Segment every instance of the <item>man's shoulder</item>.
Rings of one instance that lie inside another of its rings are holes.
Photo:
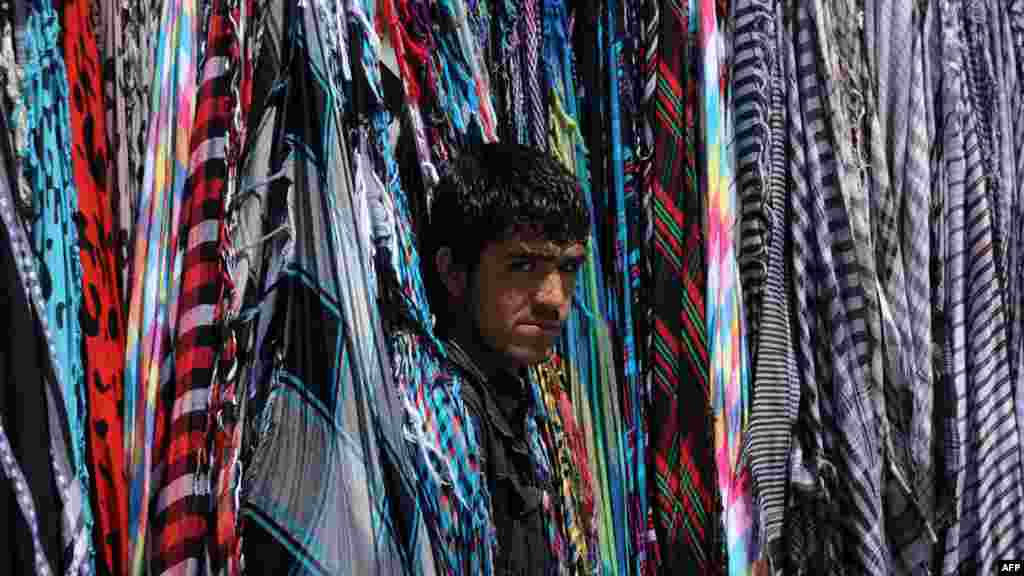
[[[486,375],[465,351],[451,340],[443,340],[442,342],[445,352],[445,362],[442,363],[446,370],[453,372],[478,384],[484,384],[487,380]]]
[[[479,418],[484,414],[484,399],[481,393],[480,388],[486,385],[486,378],[482,372],[472,361],[464,351],[451,341],[443,340],[442,344],[445,351],[445,357],[441,363],[441,371],[443,376],[457,378],[459,382],[459,396],[474,417]]]

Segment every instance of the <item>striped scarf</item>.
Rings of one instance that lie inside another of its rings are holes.
[[[790,467],[791,485],[786,521],[789,547],[787,568],[798,573],[818,573],[847,566],[856,573],[884,572],[888,564],[881,527],[881,443],[876,392],[880,387],[881,363],[875,352],[877,320],[874,304],[874,259],[867,227],[868,212],[863,196],[848,167],[854,165],[844,109],[837,101],[841,71],[857,77],[856,52],[845,45],[840,50],[829,44],[834,38],[853,44],[855,39],[830,34],[833,24],[821,5],[796,7],[796,17],[786,35],[787,49],[786,75],[790,83],[788,105],[792,190],[793,248],[792,253],[796,357],[801,380],[800,409]],[[846,35],[855,21],[851,8],[844,4],[843,20],[835,28]]]
[[[948,399],[944,451],[947,473],[954,479],[955,503],[952,520],[945,536],[942,574],[993,572],[996,560],[1019,553],[1023,541],[1020,518],[1024,518],[1020,448],[1020,430],[1013,411],[1014,389],[1010,381],[1003,302],[997,264],[995,213],[988,192],[978,124],[970,108],[970,94],[965,73],[969,48],[963,42],[961,18],[968,16],[959,2],[952,2],[941,11],[942,55],[943,59],[941,105],[943,156],[946,187],[943,202],[947,229],[945,269],[945,375]]]
[[[219,308],[225,291],[221,252],[224,201],[228,176],[226,151],[233,108],[232,71],[237,65],[238,49],[224,2],[212,6],[202,80],[196,95],[196,116],[190,138],[190,162],[181,202],[181,237],[185,241],[178,299],[169,305],[177,307],[179,321],[174,328],[174,386],[172,399],[173,413],[163,413],[159,426],[167,428],[165,440],[157,445],[159,461],[166,463],[156,492],[162,496],[151,528],[156,542],[149,569],[156,573],[200,574],[209,549],[217,567],[225,564],[232,544],[223,540],[215,523],[208,522],[208,511],[212,509],[209,490],[211,479],[206,455],[210,432],[209,419],[215,415],[223,422],[222,406],[211,406],[211,393],[221,337]],[[218,511],[234,499],[219,486],[216,503]]]

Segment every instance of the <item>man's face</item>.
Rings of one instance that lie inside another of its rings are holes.
[[[584,260],[584,245],[577,243],[562,245],[516,233],[508,239],[488,244],[481,255],[473,283],[475,290],[473,302],[479,332],[487,345],[515,365],[522,366],[537,364],[546,360],[569,312],[576,283],[577,272]]]

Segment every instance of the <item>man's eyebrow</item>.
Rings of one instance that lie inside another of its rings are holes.
[[[585,261],[585,255],[557,255],[545,252],[522,250],[517,250],[507,254],[506,259],[510,260],[525,259],[531,259],[540,260],[545,262],[578,263]]]
[[[545,261],[554,261],[558,259],[555,255],[544,252],[524,250],[515,250],[507,254],[506,259],[512,260],[515,259],[537,259]]]

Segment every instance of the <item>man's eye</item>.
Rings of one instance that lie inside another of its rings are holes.
[[[582,264],[578,261],[572,261],[561,264],[561,271],[567,273],[576,273],[580,268]]]
[[[534,271],[534,265],[532,261],[523,259],[525,260],[514,260],[509,263],[509,270],[515,272],[523,272],[525,273]]]

